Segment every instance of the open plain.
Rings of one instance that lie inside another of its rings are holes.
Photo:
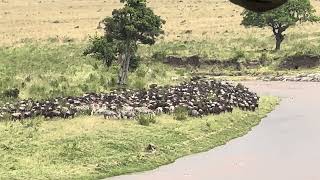
[[[119,85],[117,80],[122,61],[121,46],[117,46],[113,61],[109,67],[106,62],[111,57],[99,59],[93,54],[84,53],[90,48],[94,36],[104,35],[104,25],[99,22],[111,14],[114,9],[122,8],[123,4],[118,0],[0,0],[0,179],[101,179],[118,175],[113,179],[210,179],[233,180],[237,179],[314,180],[320,179],[317,169],[319,146],[317,139],[319,135],[319,83],[293,81],[319,81],[320,63],[320,22],[309,22],[292,26],[286,31],[281,50],[275,51],[275,40],[271,28],[246,28],[241,24],[243,8],[232,4],[227,0],[148,0],[147,5],[165,20],[164,34],[156,38],[156,43],[151,46],[138,44],[135,58],[131,59],[127,84]],[[230,86],[224,81],[215,81],[209,84],[192,82],[193,78],[200,80],[224,79],[237,81]],[[320,0],[310,0],[316,15],[320,16]],[[292,82],[269,82],[257,81],[243,82],[244,79],[274,81],[292,80]],[[113,48],[114,43],[101,48],[104,53]],[[153,171],[138,174],[134,173],[151,170]]]
[[[17,42],[22,42],[36,40],[45,40],[55,38],[62,40],[66,38],[70,38],[79,41],[87,40],[89,35],[93,35],[102,31],[97,29],[99,21],[108,16],[110,16],[113,9],[121,7],[121,3],[117,0],[28,0],[24,1],[18,0],[2,0],[0,3],[0,32],[1,44],[11,44]],[[165,26],[166,33],[164,39],[166,41],[179,40],[177,41],[194,40],[198,41],[207,40],[225,40],[251,37],[252,38],[258,37],[262,38],[266,37],[271,38],[271,31],[267,30],[247,29],[240,25],[242,8],[236,6],[225,0],[150,0],[148,4],[158,14],[164,18],[167,22]],[[312,40],[317,39],[320,32],[320,24],[307,24],[309,25],[299,26],[289,31],[294,35],[299,36],[304,36],[304,40]],[[312,4],[316,9],[318,14],[320,14],[320,2],[316,0],[311,0]],[[290,41],[296,41],[293,37]]]

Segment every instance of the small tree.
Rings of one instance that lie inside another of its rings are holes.
[[[155,15],[151,8],[146,7],[146,0],[120,0],[121,3],[124,3],[124,7],[120,9],[115,9],[112,13],[112,17],[108,17],[103,20],[105,35],[101,38],[96,38],[85,54],[95,54],[98,58],[102,59],[106,62],[111,62],[106,64],[111,65],[111,64],[115,56],[117,56],[121,65],[118,82],[121,85],[125,85],[127,81],[130,62],[133,59],[137,59],[136,54],[139,42],[141,44],[153,45],[155,41],[158,36],[164,33],[161,26],[166,22],[160,18],[160,16]],[[110,46],[107,48],[103,46]]]
[[[104,64],[108,66],[109,67],[111,66],[113,61],[116,60],[116,49],[112,40],[113,39],[108,38],[95,36],[96,37],[90,38],[90,44],[85,50],[84,55],[93,54],[95,58],[102,60]]]
[[[320,19],[314,15],[315,11],[311,4],[309,0],[289,0],[288,2],[276,9],[271,10],[264,13],[258,13],[246,10],[241,14],[243,17],[242,25],[249,27],[253,26],[261,28],[267,27],[271,27],[276,41],[276,50],[280,50],[281,43],[282,43],[285,37],[285,34],[283,34],[290,26],[294,26],[298,22],[302,23],[307,21],[314,22]]]

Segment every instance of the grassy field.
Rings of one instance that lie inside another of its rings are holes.
[[[17,47],[4,47],[0,48],[0,93],[8,89],[17,88],[20,90],[19,98],[24,99],[31,98],[42,99],[60,96],[79,95],[88,92],[106,92],[116,87],[117,72],[119,67],[115,65],[109,68],[105,67],[101,62],[90,57],[82,56],[87,43],[73,43],[67,42],[63,43],[49,42],[37,43],[33,42],[24,44]],[[159,52],[168,55],[172,54],[174,55],[186,53],[189,55],[197,51],[204,56],[208,53],[213,52],[215,48],[214,44],[195,42],[189,44],[185,44],[176,42],[176,44],[170,43],[148,47],[144,46],[140,47],[139,53],[143,58],[138,69],[131,73],[129,77],[129,87],[134,88],[144,88],[153,83],[157,83],[161,85],[172,84],[176,84],[189,78],[192,74],[221,73],[225,75],[236,75],[240,71],[230,68],[222,69],[215,66],[207,66],[200,69],[188,68],[175,68],[160,62],[156,59],[152,59],[151,56]],[[264,57],[269,64],[266,66],[253,69],[242,68],[240,72],[247,76],[253,76],[273,74],[296,74],[304,72],[319,72],[319,68],[311,69],[302,69],[294,71],[279,70],[277,67],[279,60],[272,60],[276,57],[279,59],[281,55],[286,56],[285,51],[281,51],[283,52],[268,54]],[[229,57],[236,57],[242,55],[239,61],[244,60],[243,52],[235,51],[230,51]],[[0,102],[8,100],[0,97]],[[263,55],[259,54],[257,58]]]
[[[0,47],[0,94],[7,89],[16,88],[20,90],[20,98],[25,99],[30,98],[41,99],[60,96],[79,95],[88,92],[106,92],[116,87],[117,72],[119,67],[116,64],[109,68],[105,66],[99,61],[93,58],[87,56],[83,56],[84,49],[88,43],[65,42],[63,43],[51,42],[31,42],[15,47]],[[153,83],[157,83],[161,85],[172,84],[176,84],[187,79],[193,74],[203,74],[220,73],[230,76],[234,76],[240,73],[245,76],[258,76],[274,74],[294,74],[319,72],[319,68],[309,69],[289,70],[281,70],[277,69],[279,62],[285,57],[290,56],[290,52],[296,54],[299,46],[292,46],[297,50],[261,53],[255,51],[251,53],[239,50],[221,51],[214,44],[207,41],[186,43],[180,42],[164,43],[153,46],[140,46],[139,53],[143,58],[138,69],[131,73],[129,77],[129,87],[134,88],[144,88]],[[243,61],[258,60],[262,58],[266,61],[267,65],[252,69],[244,67],[239,71],[231,68],[222,69],[215,66],[204,66],[198,70],[190,67],[182,68],[175,68],[161,63],[159,59],[150,58],[155,54],[160,54],[164,55],[190,55],[197,54],[203,57],[218,58],[238,58],[237,61]],[[320,42],[318,46],[311,48],[311,54],[320,54]],[[305,50],[309,45],[304,45],[299,50]],[[0,102],[7,100],[0,97]]]
[[[194,0],[184,1],[162,0],[150,0],[149,5],[168,22],[165,26],[165,34],[154,48],[155,51],[166,49],[168,54],[176,54],[181,55],[198,54],[205,57],[212,57],[221,59],[230,58],[236,53],[243,52],[247,58],[256,58],[261,55],[260,50],[264,49],[271,50],[274,46],[274,41],[270,29],[243,28],[240,24],[242,19],[240,15],[243,9],[228,2],[223,0]],[[93,35],[102,31],[96,28],[100,20],[107,16],[111,16],[112,9],[122,7],[118,0],[86,0],[82,1],[64,0],[41,0],[43,1],[33,0],[24,1],[16,0],[4,0],[0,2],[0,22],[1,26],[0,31],[0,45],[9,45],[23,43],[38,40],[46,40],[58,42],[75,41],[83,41],[87,40],[89,35]],[[283,44],[283,51],[275,54],[269,53],[270,58],[282,57],[287,54],[291,54],[295,52],[308,52],[310,51],[319,53],[320,31],[320,24],[312,24],[308,23],[303,25],[299,25],[288,30],[288,35]],[[316,9],[319,16],[320,14],[320,2],[315,0],[310,0]]]
[[[80,41],[87,39],[89,35],[93,35],[100,32],[97,28],[98,22],[107,16],[110,16],[113,9],[121,7],[119,0],[84,0],[80,1],[68,0],[29,0],[25,1],[17,0],[2,0],[0,3],[0,22],[1,26],[0,31],[1,44],[11,44],[15,42],[23,42],[32,39],[49,39],[56,38],[60,40],[69,39],[73,39]],[[271,30],[246,29],[240,25],[241,19],[240,13],[243,9],[224,0],[190,0],[186,1],[164,0],[149,0],[149,5],[168,22],[165,27],[166,34],[163,40],[167,41],[180,40],[178,41],[192,40],[209,40],[219,44],[225,44],[218,39],[232,39],[253,37],[254,38],[260,37],[270,38],[271,34]],[[315,41],[319,40],[320,24],[307,24],[304,26],[298,26],[289,30],[290,34],[295,34],[304,40]],[[318,10],[316,14],[320,15],[320,2],[316,0],[311,0],[314,7]],[[288,41],[295,40],[289,38]]]
[[[142,126],[134,121],[105,120],[101,117],[79,117],[67,121],[58,119],[51,121],[43,121],[43,119],[26,120],[20,123],[4,122],[0,123],[0,179],[95,179],[128,173],[152,169],[162,165],[170,163],[180,157],[194,153],[204,151],[223,144],[234,138],[242,136],[250,131],[252,127],[256,126],[260,121],[264,117],[277,105],[279,99],[272,97],[262,97],[260,101],[260,108],[254,112],[247,112],[236,109],[233,113],[228,113],[217,116],[209,116],[201,119],[191,118],[185,121],[176,121],[170,116],[163,116],[157,117],[157,123],[149,126]],[[148,153],[145,149],[151,143],[157,147],[156,153]]]
[[[86,46],[72,43],[59,44],[55,43],[48,43],[36,44],[32,43],[26,44],[20,47],[4,48],[0,48],[0,93],[6,89],[17,88],[20,90],[20,98],[24,99],[29,98],[40,99],[60,96],[81,95],[86,92],[105,92],[115,87],[116,83],[118,67],[114,66],[107,68],[99,61],[89,57],[83,56],[83,49]],[[152,62],[152,65],[148,65],[152,61],[146,60],[140,66],[137,70],[131,73],[129,81],[129,87],[134,88],[143,88],[153,83],[163,84],[173,84],[180,82],[188,77],[188,75],[185,70],[175,69],[162,63]]]
[[[278,72],[276,68],[278,63],[286,57],[298,54],[320,54],[320,23],[298,25],[289,29],[281,51],[277,52],[272,51],[275,43],[270,29],[245,28],[240,25],[242,18],[240,14],[243,9],[223,0],[194,0],[186,1],[152,0],[147,4],[167,21],[165,27],[165,35],[158,40],[157,44],[151,47],[141,46],[139,53],[149,61],[151,56],[157,53],[180,56],[198,55],[204,58],[223,60],[235,58],[239,61],[251,61],[264,59],[269,63],[267,67],[260,68],[256,70],[241,70],[247,74],[266,74]],[[77,82],[83,83],[90,73],[94,71],[97,75],[108,79],[113,73],[106,73],[98,64],[99,70],[91,69],[92,62],[88,64],[87,59],[82,57],[81,52],[87,41],[89,36],[101,33],[101,29],[97,29],[98,22],[107,16],[111,16],[112,9],[122,7],[118,0],[85,0],[81,1],[65,0],[44,0],[40,1],[36,0],[21,1],[17,0],[2,0],[0,4],[0,25],[0,47],[0,62],[1,74],[8,73],[8,65],[14,73],[22,68],[16,68],[16,64],[31,66],[38,68],[40,73],[50,71],[49,76],[59,77],[61,73],[54,75],[62,64],[70,64],[62,68],[68,71],[64,74],[78,75],[68,86],[77,86]],[[320,1],[311,0],[312,4],[320,16]],[[10,84],[21,84],[21,77],[12,76],[19,81],[6,81]],[[82,89],[105,90],[101,87],[90,87],[91,81],[88,87],[80,87]],[[45,42],[56,45],[40,46],[34,45],[29,48],[29,44],[41,44]],[[206,72],[219,71],[215,67],[210,67],[201,71]],[[231,74],[233,70],[223,70],[226,75]],[[22,49],[15,48],[7,49],[8,46],[18,47]],[[28,67],[24,72],[34,70]],[[23,78],[27,73],[19,73]],[[85,71],[90,72],[81,77]],[[318,68],[310,71],[319,71]],[[38,62],[42,65],[39,69]],[[29,97],[27,93],[24,97]],[[81,92],[83,90],[75,90]]]
[[[157,123],[150,126],[141,126],[135,121],[105,120],[101,117],[79,117],[66,121],[59,119],[48,121],[40,118],[21,122],[0,122],[0,179],[94,179],[150,169],[172,162],[178,158],[190,154],[207,150],[225,143],[248,132],[277,105],[278,99],[271,97],[262,97],[259,110],[255,112],[247,112],[236,110],[232,113],[198,119],[191,118],[183,122],[176,121],[170,116],[157,116]],[[86,92],[105,92],[116,87],[115,81],[119,66],[106,67],[99,61],[82,55],[89,36],[102,33],[97,27],[100,20],[110,15],[113,9],[121,7],[119,0],[83,0],[79,1],[69,0],[1,0],[0,6],[0,105],[9,100],[1,96],[2,91],[17,87],[20,91],[19,99],[44,99],[58,96],[81,95]],[[274,41],[270,30],[246,29],[240,25],[242,8],[223,0],[151,0],[149,5],[166,20],[165,33],[153,47],[139,46],[139,54],[144,58],[137,70],[130,72],[129,87],[137,89],[148,87],[149,84],[156,83],[161,85],[178,83],[189,78],[192,73],[204,73],[222,71],[233,74],[233,69],[217,69],[217,67],[209,67],[201,69],[183,68],[173,68],[150,57],[157,54],[183,56],[198,55],[205,58],[224,60],[235,58],[240,61],[252,60],[263,58],[270,62],[268,66],[255,69],[242,69],[241,71],[251,75],[277,72],[275,66],[283,58],[298,53],[320,54],[320,24],[308,24],[290,29],[282,51],[273,52]],[[146,153],[145,148],[150,142],[158,146],[155,153]],[[320,1],[312,0],[313,5],[320,11]]]

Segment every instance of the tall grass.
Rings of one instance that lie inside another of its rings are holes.
[[[69,43],[67,44],[59,44],[50,43],[29,43],[20,47],[0,48],[0,93],[6,89],[17,88],[20,90],[20,98],[28,98],[41,99],[59,96],[80,95],[86,92],[105,92],[116,86],[117,73],[119,68],[116,64],[108,68],[99,61],[90,57],[83,56],[83,48],[86,45]],[[140,67],[130,74],[129,86],[133,88],[143,88],[152,83],[166,84],[171,83],[170,78],[178,76],[173,68],[163,64],[150,62],[147,58]]]

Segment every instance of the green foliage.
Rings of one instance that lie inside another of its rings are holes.
[[[92,55],[96,58],[103,61],[105,65],[106,64],[109,68],[111,66],[113,61],[116,60],[116,51],[115,46],[111,39],[109,38],[94,36],[96,37],[90,37],[90,44],[85,50],[84,55]]]
[[[85,52],[85,54],[94,54],[98,59],[103,59],[108,66],[111,65],[116,56],[118,56],[122,64],[119,74],[119,84],[123,85],[126,84],[129,70],[134,71],[137,67],[139,65],[140,57],[136,55],[138,44],[142,44],[153,45],[157,37],[164,33],[161,26],[166,22],[156,15],[155,15],[152,9],[146,6],[146,0],[120,0],[120,2],[125,4],[123,8],[113,10],[112,17],[108,17],[103,20],[105,35],[102,37],[95,37],[91,42],[91,44]]]
[[[245,10],[242,14],[244,17],[242,23],[243,25],[248,27],[253,26],[255,26],[261,28],[268,26],[273,27],[288,27],[294,25],[298,22],[304,22],[309,21],[313,22],[318,21],[319,17],[315,16],[315,11],[311,4],[309,0],[289,0],[289,1],[280,7],[276,9],[262,13],[257,13],[247,10]]]
[[[176,108],[174,112],[174,119],[178,120],[179,121],[184,121],[188,119],[188,112],[187,108],[180,106]]]
[[[132,56],[129,64],[129,68],[130,72],[134,72],[139,66],[140,65],[142,60],[140,56],[136,55],[133,56],[133,58]]]
[[[137,120],[139,124],[145,126],[149,126],[151,124],[155,124],[156,122],[155,116],[150,114],[149,115],[139,114],[141,115],[137,116],[136,120]]]
[[[139,42],[143,44],[147,44],[151,45],[155,43],[155,38],[164,32],[161,28],[165,21],[160,18],[160,16],[155,15],[152,9],[146,6],[146,0],[120,0],[121,3],[124,3],[124,7],[120,9],[115,9],[112,13],[112,17],[108,17],[103,20],[105,27],[106,37],[110,37],[112,39],[116,40],[121,44],[117,47],[121,47],[125,44],[132,42],[135,44]],[[123,49],[118,49],[118,51],[123,51]]]
[[[18,98],[20,91],[16,88],[12,88],[14,89],[7,89],[3,91],[0,95],[5,97],[8,98]]]
[[[285,35],[281,34],[285,31],[291,26],[295,26],[298,22],[300,23],[309,21],[311,22],[315,22],[319,21],[319,17],[315,16],[315,11],[311,4],[309,0],[289,0],[288,2],[278,8],[268,11],[264,13],[257,13],[252,11],[246,10],[242,13],[243,18],[242,23],[244,26],[249,27],[253,26],[261,28],[267,27],[271,27],[277,42],[276,46],[276,50],[279,50],[281,42],[284,40]]]

